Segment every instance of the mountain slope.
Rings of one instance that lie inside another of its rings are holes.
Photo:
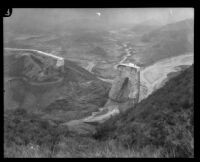
[[[126,113],[109,120],[99,127],[99,131],[95,136],[95,138],[100,139],[114,139],[119,141],[123,144],[133,147],[139,147],[139,148],[147,146],[151,147],[162,148],[163,150],[163,156],[167,156],[168,153],[170,156],[181,157],[192,157],[193,155],[194,144],[193,143],[193,109],[194,105],[193,96],[193,65],[187,69],[177,76],[168,81],[165,86],[161,88],[145,99],[134,108],[130,109]]]
[[[149,46],[143,50],[143,51],[138,54],[138,57],[141,58],[140,61],[147,65],[149,65],[161,59],[162,59],[179,55],[193,52],[193,41],[194,33],[193,35],[194,29],[194,20],[192,19],[188,19],[174,23],[165,25],[157,29],[152,31],[145,34],[141,37],[141,41],[148,44]]]
[[[183,31],[187,33],[184,34],[191,34],[192,30],[193,30],[193,26],[194,24],[193,19],[187,19],[185,20],[184,20],[170,24],[165,25],[163,26],[158,29],[152,31],[144,35],[143,34],[143,39],[146,39],[143,41],[152,41],[154,40],[159,41],[163,39],[168,39],[170,37],[179,37],[177,36],[181,33],[183,34]],[[179,31],[180,33],[178,33]]]
[[[46,59],[48,58],[43,59],[33,52],[15,51],[5,51],[4,64],[4,85],[5,89],[4,100],[4,106],[5,110],[10,109],[22,108],[28,111],[38,112],[39,113],[50,120],[58,120],[60,121],[65,120],[67,121],[74,118],[80,118],[94,111],[98,110],[98,108],[106,102],[109,89],[110,85],[102,81],[97,78],[92,74],[77,65],[73,62],[66,60],[63,69],[55,67],[53,61]]]
[[[153,19],[149,19],[151,20],[148,20],[141,22],[138,24],[137,24],[131,28],[131,31],[142,34],[151,32],[152,31],[162,26],[163,24],[160,22]]]

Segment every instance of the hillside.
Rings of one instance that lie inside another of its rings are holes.
[[[165,84],[165,86],[156,91],[147,98],[140,102],[136,107],[131,109],[126,112],[107,121],[102,125],[100,125],[97,133],[95,136],[96,139],[103,140],[110,140],[112,139],[118,141],[127,147],[139,148],[150,147],[151,149],[156,148],[162,150],[162,157],[192,157],[194,148],[193,137],[194,136],[193,131],[193,109],[194,105],[193,96],[194,91],[193,90],[194,83],[193,82],[193,64],[192,66],[183,71],[182,73],[174,77]]]
[[[5,51],[4,64],[4,86],[5,88],[4,105],[5,110],[10,110],[18,108],[22,108],[34,113],[38,113],[46,119],[60,121],[81,118],[81,117],[86,116],[90,113],[97,110],[102,105],[106,102],[108,93],[110,86],[109,84],[102,81],[97,78],[92,74],[77,65],[73,62],[69,61],[65,59],[64,61],[65,63],[63,69],[55,68],[53,64],[52,60],[44,59],[38,57],[36,53],[31,52],[15,51]]]
[[[129,110],[123,114],[117,116],[110,119],[103,124],[99,125],[97,133],[93,136],[82,136],[75,134],[66,128],[59,125],[51,120],[47,120],[36,114],[29,113],[24,109],[17,109],[13,111],[8,111],[4,115],[4,156],[7,157],[144,157],[193,157],[193,84],[193,66],[192,66],[170,80],[166,84],[164,87],[158,90],[140,103],[134,108]],[[67,105],[66,101],[59,101],[46,109],[46,112],[55,110],[53,114],[57,111],[59,111]],[[75,105],[71,107],[68,103],[68,107],[75,108]],[[62,107],[58,107],[64,105],[65,103],[66,105]]]
[[[182,33],[183,31],[187,32],[184,34],[192,34],[188,32],[192,32],[194,23],[193,20],[194,19],[187,19],[185,20],[184,20],[170,24],[165,25],[144,35],[143,36],[144,41],[151,41],[155,40],[160,41],[162,39],[169,39],[167,38],[171,37],[175,38],[178,37],[180,33]],[[179,33],[177,32],[181,32]]]
[[[181,21],[170,24],[165,25],[161,27],[146,33],[141,37],[141,42],[142,42],[148,45],[144,50],[139,53],[137,57],[139,57],[141,62],[147,66],[161,59],[162,59],[188,53],[193,52],[193,41],[194,33],[193,35],[194,27],[194,21],[191,19],[187,19]]]
[[[131,31],[141,34],[149,33],[150,32],[161,27],[163,24],[160,22],[153,19],[151,19],[144,21],[139,23],[139,24],[134,25],[131,29]]]

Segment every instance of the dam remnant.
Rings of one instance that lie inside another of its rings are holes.
[[[118,73],[117,77],[116,78],[113,83],[112,87],[109,93],[109,99],[106,105],[111,105],[116,104],[114,105],[119,105],[119,110],[122,111],[131,107],[138,103],[140,94],[140,67],[132,63],[121,63],[117,65]]]
[[[89,125],[92,123],[102,123],[104,122],[112,116],[121,113],[119,112],[123,112],[132,107],[139,102],[140,86],[140,69],[137,65],[130,63],[127,64],[121,63],[117,66],[118,71],[118,75],[113,84],[109,93],[109,98],[106,104],[102,108],[101,107],[99,112],[94,112],[89,116],[85,118],[78,120],[73,120],[69,122],[62,124],[68,127],[71,131],[77,132],[80,134],[94,133],[96,131],[94,125]]]
[[[101,123],[103,122],[112,116],[113,116],[121,112],[123,112],[132,107],[139,102],[140,88],[140,67],[134,64],[130,63],[127,64],[121,63],[117,66],[118,71],[118,75],[114,81],[110,91],[109,94],[109,98],[107,102],[104,106],[105,107],[101,108],[99,112],[94,113],[90,116],[82,120],[85,122],[88,123],[94,122]],[[105,113],[101,114],[103,113],[101,112],[105,110],[109,110]]]

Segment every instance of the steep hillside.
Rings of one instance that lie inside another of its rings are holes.
[[[185,20],[184,20],[170,24],[165,25],[161,27],[160,28],[150,32],[144,35],[143,36],[144,41],[151,41],[156,40],[158,41],[164,39],[168,39],[170,37],[176,38],[177,37],[184,31],[187,32],[184,34],[191,34],[192,30],[193,30],[193,26],[194,24],[193,19],[187,19]],[[181,33],[178,33],[179,32]]]
[[[65,121],[75,118],[80,118],[94,111],[98,110],[98,108],[106,102],[109,89],[110,85],[98,79],[92,74],[77,65],[73,62],[66,60],[63,69],[54,67],[54,62],[51,60],[39,58],[36,53],[32,52],[14,51],[5,51],[4,64],[4,85],[5,89],[4,100],[4,104],[5,110],[10,109],[23,108],[29,111],[36,112],[42,115],[46,119],[54,120]]]
[[[194,33],[193,35],[194,27],[194,20],[192,19],[187,19],[182,21],[181,21],[163,26],[157,29],[144,34],[141,38],[141,41],[149,45],[146,49],[139,54],[138,53],[138,57],[141,58],[140,61],[147,65],[151,64],[161,59],[179,55],[191,52],[193,52],[193,41]]]
[[[192,157],[194,148],[193,139],[193,109],[194,105],[193,96],[193,85],[194,87],[193,78],[193,64],[191,67],[186,69],[182,73],[168,81],[165,86],[156,91],[146,99],[142,100],[136,107],[129,110],[124,114],[115,117],[107,121],[102,125],[100,126],[95,138],[100,139],[114,139],[122,143],[123,145],[136,148],[140,148],[148,146],[152,148],[162,148],[163,157],[167,156],[174,157]]]
[[[131,31],[135,32],[139,34],[149,33],[149,32],[154,30],[162,26],[163,24],[160,22],[153,19],[149,19],[151,20],[148,20],[141,22],[140,23],[135,25],[135,26],[131,28]]]

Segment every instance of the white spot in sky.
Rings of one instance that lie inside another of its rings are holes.
[[[101,13],[99,12],[95,13],[99,16],[101,16]]]

